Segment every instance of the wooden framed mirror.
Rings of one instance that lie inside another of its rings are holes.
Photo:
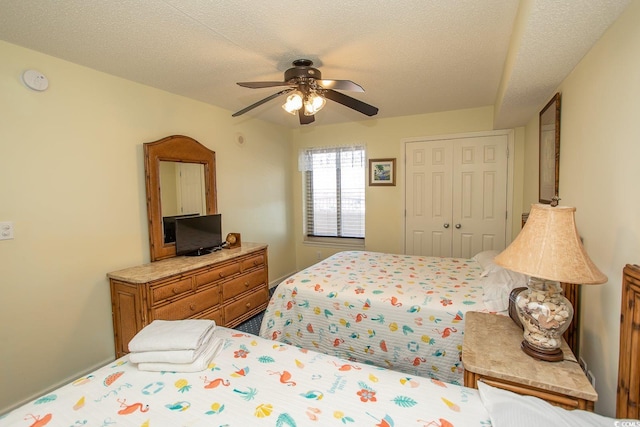
[[[175,237],[171,237],[171,222],[180,217],[213,214],[217,212],[216,176],[215,153],[190,137],[179,135],[173,135],[157,141],[143,144],[145,167],[149,237],[151,261],[155,261],[176,256]]]
[[[559,167],[560,145],[560,93],[556,93],[553,97],[540,113],[539,118],[539,203],[551,204],[559,194]]]

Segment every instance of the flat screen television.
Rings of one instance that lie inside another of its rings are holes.
[[[163,225],[164,243],[174,243],[176,239],[175,236],[175,221],[178,219],[190,217],[199,216],[199,213],[193,213],[191,214],[186,214],[171,216],[167,216],[163,217]]]
[[[221,222],[221,214],[214,214],[209,215],[177,219],[175,224],[176,240],[176,255],[195,256],[204,255],[213,251],[220,250],[223,244]]]

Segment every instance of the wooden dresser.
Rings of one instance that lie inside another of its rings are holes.
[[[199,257],[174,257],[131,268],[108,273],[110,282],[116,358],[128,353],[128,343],[138,331],[156,319],[175,320],[190,318],[210,319],[223,326],[234,327],[265,309],[269,299],[267,245],[244,242],[240,248],[227,249]]]

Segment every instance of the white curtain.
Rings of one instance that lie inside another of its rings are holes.
[[[341,165],[355,168],[360,167],[364,168],[366,159],[365,150],[365,145],[346,145],[344,146],[329,146],[301,149],[299,153],[298,168],[300,172],[311,171],[315,169],[326,168],[336,169],[336,156],[320,155],[324,154],[340,152]]]

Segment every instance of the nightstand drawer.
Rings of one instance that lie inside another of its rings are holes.
[[[524,384],[519,384],[474,374],[465,372],[464,386],[478,389],[477,382],[481,381],[490,386],[510,391],[521,395],[532,396],[542,399],[556,406],[571,410],[578,409],[592,411],[594,410],[594,402],[576,398],[570,396],[539,389],[534,387],[530,387]]]

